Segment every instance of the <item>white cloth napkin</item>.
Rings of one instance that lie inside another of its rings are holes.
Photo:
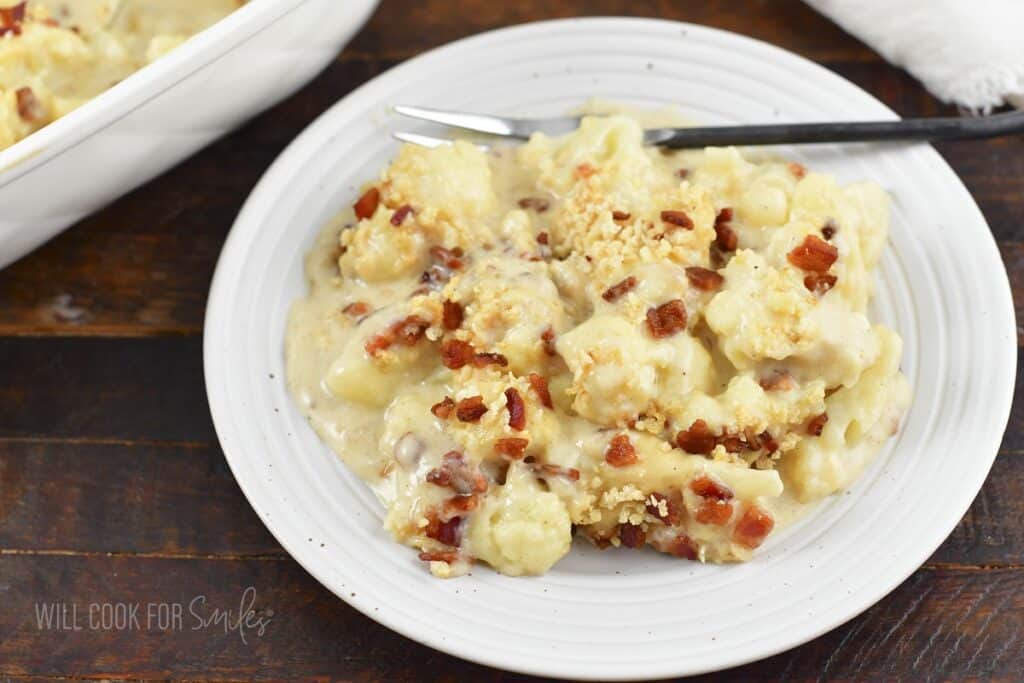
[[[811,6],[872,47],[893,64],[903,67],[921,81],[939,99],[973,110],[986,112],[995,106],[1007,103],[1024,108],[1024,0],[804,0]]]

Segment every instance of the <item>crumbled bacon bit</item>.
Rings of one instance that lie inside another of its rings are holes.
[[[361,317],[365,315],[369,312],[370,308],[366,302],[357,301],[348,304],[342,309],[343,313],[353,317]]]
[[[784,370],[780,370],[760,379],[758,384],[766,391],[790,391],[796,387],[795,381],[790,373]]]
[[[662,494],[656,492],[651,493],[646,504],[646,509],[649,514],[655,518],[668,525],[673,526],[680,524],[682,520],[681,513],[677,504]]]
[[[651,336],[657,339],[668,337],[686,329],[687,321],[687,311],[682,300],[676,299],[654,308],[648,309],[646,316],[647,327]]]
[[[807,425],[807,433],[812,436],[818,437],[822,434],[825,426],[829,418],[827,413],[822,413],[810,419]]]
[[[419,552],[418,559],[422,561],[433,562],[433,561],[444,562],[451,564],[459,560],[459,553],[456,551],[433,551],[431,552]]]
[[[692,230],[694,226],[692,219],[684,211],[674,210],[665,210],[660,213],[660,217],[663,222],[688,230]]]
[[[738,245],[738,237],[736,233],[729,224],[733,217],[733,212],[731,208],[725,207],[720,210],[716,215],[714,227],[716,234],[716,238],[715,243],[720,250],[724,252],[730,252],[735,251]]]
[[[458,546],[461,540],[461,524],[462,518],[458,516],[453,517],[447,521],[442,522],[436,514],[428,516],[428,524],[424,531],[425,535],[445,545],[452,546]]]
[[[361,220],[371,218],[376,211],[380,202],[380,190],[376,187],[371,187],[360,197],[353,207],[356,217]]]
[[[379,334],[368,338],[364,345],[365,350],[371,357],[377,357],[379,353],[385,350],[391,346],[392,340],[383,334]]]
[[[549,234],[546,232],[540,232],[536,237],[537,242],[542,245],[549,245]]]
[[[715,224],[716,237],[715,244],[722,252],[731,252],[736,250],[738,246],[738,234],[727,224]]]
[[[816,236],[810,234],[805,236],[803,242],[788,253],[787,258],[790,263],[800,269],[811,272],[822,273],[826,272],[838,258],[838,251],[836,247]]]
[[[435,485],[445,487],[449,486],[451,479],[451,472],[442,467],[443,468],[434,468],[429,471],[426,476],[426,481]]]
[[[512,387],[505,390],[506,404],[509,415],[508,423],[511,428],[518,431],[523,430],[526,426],[526,409],[525,404],[520,394],[516,388]]]
[[[525,210],[528,209],[533,210],[538,213],[542,213],[548,210],[550,206],[549,202],[547,199],[536,197],[521,198],[517,203],[520,208]]]
[[[557,351],[555,343],[555,334],[553,329],[549,326],[542,332],[541,337],[544,352],[549,356],[553,356],[557,355]]]
[[[27,0],[10,7],[0,8],[0,38],[10,32],[17,36],[21,34],[21,25],[25,17],[27,1]]]
[[[507,437],[498,439],[494,444],[494,451],[511,459],[523,459],[525,451],[529,444],[529,440],[524,438]]]
[[[833,219],[829,218],[825,223],[821,230],[822,236],[827,240],[831,240],[834,236],[838,228],[837,225]]]
[[[618,530],[619,539],[623,546],[630,548],[637,548],[643,546],[646,540],[646,535],[641,525],[628,524],[620,524]]]
[[[813,293],[819,296],[823,295],[829,291],[837,282],[837,276],[826,273],[811,273],[804,277],[804,284],[807,289]]]
[[[528,380],[532,389],[537,396],[543,406],[549,409],[553,409],[553,404],[549,389],[547,379],[536,373],[529,373]]]
[[[481,352],[475,354],[473,357],[473,363],[474,367],[481,368],[490,365],[497,365],[505,368],[508,364],[508,361],[506,357],[500,353],[488,352]]]
[[[442,516],[449,518],[473,511],[479,506],[479,498],[474,494],[456,496],[445,501],[442,508]]]
[[[412,206],[405,204],[397,209],[393,214],[390,220],[391,225],[396,227],[401,226],[404,221],[413,211]]]
[[[456,414],[459,420],[465,422],[477,422],[488,409],[486,405],[484,405],[482,396],[477,395],[460,400],[457,404],[456,410]]]
[[[683,450],[692,454],[702,454],[706,455],[712,452],[716,444],[716,439],[707,424],[703,419],[697,419],[692,423],[688,429],[679,432],[676,439],[677,445]]]
[[[771,435],[769,431],[766,430],[759,435],[758,435],[761,442],[761,446],[765,449],[768,454],[773,453],[779,449],[779,445],[775,438]]]
[[[686,275],[691,285],[700,290],[705,291],[713,291],[721,287],[724,282],[724,277],[713,270],[697,266],[686,267]]]
[[[745,443],[749,449],[754,451],[759,450],[762,448],[763,443],[760,435],[756,433],[753,429],[748,427],[744,432]]]
[[[749,506],[736,524],[733,535],[734,541],[750,549],[754,549],[761,545],[765,537],[770,533],[774,526],[774,520],[767,512],[756,506]]]
[[[451,397],[447,396],[444,399],[431,407],[432,414],[441,419],[448,419],[451,415],[455,408],[455,401]]]
[[[628,212],[619,210],[612,210],[612,217],[614,221],[626,221],[630,219],[632,215]]]
[[[690,484],[690,489],[700,497],[705,498],[724,501],[732,499],[734,495],[732,491],[723,485],[717,482],[709,476],[702,475],[695,478]]]
[[[723,435],[719,440],[719,442],[728,453],[740,453],[747,445],[743,439],[735,435]]]
[[[698,523],[719,526],[727,524],[732,517],[733,507],[731,503],[719,500],[705,500],[698,509],[695,515],[695,519]]]
[[[425,331],[429,327],[429,323],[416,315],[411,315],[392,326],[396,341],[406,346],[413,346],[421,340],[425,335]]]
[[[597,171],[590,163],[585,162],[578,165],[575,169],[575,174],[576,178],[581,179],[589,178],[591,176]]]
[[[460,246],[452,249],[448,249],[444,247],[435,245],[430,248],[429,252],[433,260],[447,268],[453,270],[460,269],[463,265],[462,257],[464,253]]]
[[[807,171],[805,166],[799,163],[795,162],[790,162],[788,165],[788,169],[796,178],[801,179],[805,176]]]
[[[563,476],[567,478],[571,481],[578,481],[580,477],[580,472],[575,468],[565,468],[552,464],[544,464],[532,463],[530,466],[535,472],[555,476]]]
[[[430,323],[415,315],[411,315],[396,322],[381,332],[369,338],[364,344],[364,348],[368,354],[375,357],[382,351],[397,343],[407,346],[413,346],[425,336],[425,332]]]
[[[454,330],[459,328],[463,322],[464,312],[462,305],[458,302],[447,300],[442,301],[442,323],[444,328],[448,330]]]
[[[684,179],[688,177],[690,173],[690,170],[686,168],[679,168],[676,172],[677,177]]]
[[[638,283],[637,279],[633,276],[629,276],[616,284],[611,286],[602,294],[602,298],[607,302],[612,303],[616,301],[636,287]]]
[[[462,340],[454,339],[445,339],[440,346],[440,352],[442,363],[446,367],[454,370],[461,368],[474,360],[475,351],[471,344]]]
[[[23,0],[23,1],[8,7],[0,8],[0,19],[9,24],[23,21],[26,14],[27,0]]]
[[[666,550],[670,554],[676,557],[692,560],[698,560],[698,549],[696,543],[685,534],[680,534],[670,542]]]
[[[455,451],[450,451],[443,456],[440,467],[432,469],[426,475],[427,482],[443,487],[447,487],[462,495],[485,492],[488,487],[487,479],[481,472],[467,463],[462,453]]]
[[[42,121],[44,114],[43,106],[30,87],[23,87],[16,90],[16,99],[18,115],[24,121],[31,123]]]
[[[638,460],[636,450],[634,446],[626,434],[618,434],[611,439],[608,447],[605,453],[605,460],[611,465],[615,467],[623,467],[635,464]]]

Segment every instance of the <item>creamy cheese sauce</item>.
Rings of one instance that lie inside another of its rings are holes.
[[[899,368],[901,340],[865,315],[888,224],[887,196],[871,182],[839,187],[833,179],[781,160],[751,161],[733,148],[669,153],[643,147],[637,115],[589,116],[578,131],[562,138],[534,137],[527,145],[484,151],[465,142],[432,150],[406,146],[351,209],[324,228],[306,259],[309,295],[292,306],[286,343],[289,388],[318,434],[389,508],[385,526],[398,541],[419,549],[435,575],[452,576],[479,560],[508,575],[543,573],[567,552],[574,530],[600,546],[648,546],[680,557],[716,562],[746,560],[767,535],[854,480],[897,426],[910,394]]]

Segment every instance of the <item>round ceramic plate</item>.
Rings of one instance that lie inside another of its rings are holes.
[[[710,123],[892,119],[895,113],[849,82],[793,54],[737,35],[686,24],[650,20],[598,19],[539,23],[481,35],[423,55],[373,80],[337,104],[297,139],[266,174],[246,204],[224,248],[212,288],[205,331],[205,379],[217,432],[234,474],[255,510],[284,547],[317,579],[352,606],[401,634],[460,657],[510,670],[570,678],[632,679],[712,671],[772,655],[834,628],[882,598],[923,563],[960,520],[987,475],[1007,421],[1015,376],[1016,332],[1007,276],[984,219],[956,175],[929,145],[782,148],[782,153],[847,182],[872,177],[893,196],[891,240],[881,264],[872,316],[896,329],[905,340],[904,370],[913,385],[914,400],[901,430],[852,489],[827,501],[800,523],[770,537],[749,564],[728,566],[700,565],[648,552],[594,550],[580,544],[543,578],[508,578],[480,565],[469,576],[447,581],[433,578],[411,550],[394,543],[382,528],[383,510],[369,490],[319,441],[289,397],[284,381],[283,340],[289,304],[304,295],[303,258],[318,231],[397,150],[391,132],[430,130],[388,113],[394,103],[520,115],[559,115],[595,97],[646,107],[676,105],[692,120]]]

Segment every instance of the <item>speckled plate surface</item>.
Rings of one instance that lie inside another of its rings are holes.
[[[316,233],[396,151],[391,131],[423,129],[392,117],[387,106],[400,102],[447,108],[534,115],[558,114],[595,97],[645,106],[677,105],[693,120],[712,123],[893,118],[893,112],[846,80],[786,51],[739,36],[686,24],[648,20],[596,19],[539,23],[485,34],[428,53],[378,77],[328,111],[286,150],[252,193],[225,246],[211,291],[205,334],[206,383],[218,435],[235,475],[257,513],[286,549],[316,578],[355,608],[402,634],[448,653],[506,669],[568,678],[625,679],[694,674],[745,663],[796,646],[848,620],[886,595],[917,568],[947,536],[971,503],[990,468],[1008,417],[1016,365],[1015,323],[1007,277],[984,219],[959,179],[928,145],[783,148],[782,153],[847,181],[873,177],[893,195],[892,240],[882,260],[873,316],[899,331],[905,342],[904,368],[916,395],[902,429],[853,489],[829,500],[805,520],[771,537],[750,564],[706,567],[647,552],[603,552],[579,545],[545,577],[513,580],[480,566],[468,577],[447,581],[432,578],[410,550],[393,543],[381,526],[383,510],[370,492],[317,438],[291,401],[284,382],[283,342],[288,305],[305,291],[301,262]]]

